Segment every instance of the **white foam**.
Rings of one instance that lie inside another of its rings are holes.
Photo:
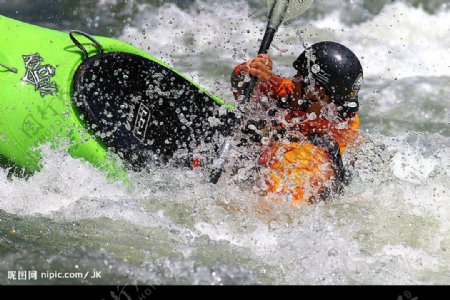
[[[310,39],[306,37],[308,44],[322,40],[334,40],[348,46],[361,59],[366,78],[371,77],[389,79],[419,76],[450,76],[450,66],[448,62],[447,55],[450,44],[450,11],[444,11],[431,15],[420,8],[415,8],[399,1],[385,5],[382,11],[374,17],[360,24],[349,25],[341,21],[341,15],[347,12],[343,10],[334,11],[322,18],[309,24],[301,20],[294,23],[305,30],[305,36],[311,35]],[[296,41],[292,39],[284,45],[294,52],[296,45],[290,45]],[[292,29],[282,27],[281,32],[283,33]]]
[[[433,15],[426,13],[422,8],[414,8],[400,1],[385,6],[382,12],[369,21],[351,28],[338,35],[338,39],[341,38],[349,43],[364,59],[368,76],[387,78],[398,78],[418,76],[450,76],[450,66],[447,59],[450,42],[450,11],[444,11]]]
[[[349,25],[341,21],[341,15],[348,12],[344,10],[336,10],[315,21],[306,21],[302,18],[290,24],[281,26],[274,40],[271,52],[275,61],[275,70],[279,72],[293,72],[290,64],[302,50],[301,41],[297,35],[299,28],[305,32],[301,35],[308,45],[321,40],[332,39],[347,45],[361,58],[366,77],[387,78],[391,79],[418,76],[450,76],[450,66],[447,59],[448,50],[450,45],[450,10],[444,10],[432,15],[419,8],[412,7],[402,2],[387,3],[378,15],[360,24]],[[236,64],[255,55],[265,27],[265,20],[249,18],[251,11],[245,2],[239,1],[232,3],[206,3],[199,1],[196,10],[186,11],[182,10],[175,5],[164,5],[156,10],[146,6],[142,7],[137,27],[129,27],[121,37],[140,46],[190,75],[199,72],[194,78],[207,83],[207,87],[212,86],[211,79],[204,75],[209,64],[216,63],[223,68],[231,68]],[[202,62],[189,67],[187,60],[196,61],[200,56]],[[205,70],[195,70],[196,66]],[[229,82],[221,82],[228,86]],[[229,80],[227,75],[223,80]]]
[[[448,283],[450,208],[448,202],[450,169],[449,165],[448,136],[419,134],[417,143],[397,134],[393,137],[378,136],[357,156],[355,176],[352,183],[337,200],[300,209],[273,204],[268,209],[258,211],[256,194],[250,188],[244,189],[230,179],[222,179],[218,185],[207,184],[201,176],[193,171],[152,168],[148,171],[132,175],[135,184],[130,188],[107,180],[104,174],[82,160],[74,159],[63,152],[44,149],[44,169],[27,180],[18,178],[8,181],[5,170],[0,170],[0,210],[21,216],[30,226],[34,225],[32,216],[45,215],[53,225],[75,220],[99,227],[100,233],[64,229],[63,233],[82,241],[89,237],[97,244],[101,243],[118,259],[128,256],[131,250],[137,254],[133,266],[142,264],[143,281],[162,272],[161,278],[183,274],[195,282],[218,283],[208,271],[211,265],[227,263],[242,266],[264,283],[295,284],[393,284]],[[127,29],[122,37],[132,42],[184,72],[213,87],[216,80],[228,88],[230,78],[217,76],[215,61],[227,73],[237,63],[252,56],[256,51],[265,23],[263,19],[254,19],[244,0],[231,3],[200,4],[200,9],[185,11],[170,3],[156,9],[144,5],[136,17],[136,27]],[[341,22],[338,13],[331,13],[308,27],[304,37],[310,42],[316,39],[333,38],[348,45],[362,57],[367,76],[386,78],[394,77],[450,75],[443,56],[448,50],[449,11],[430,16],[419,8],[413,8],[401,2],[387,4],[381,14],[361,24],[349,27]],[[289,72],[291,63],[299,51],[299,38],[294,32],[305,25],[301,20],[282,27],[274,42],[276,47],[289,52],[271,50],[277,64],[276,71]],[[379,111],[387,110],[402,97],[390,97],[387,91]],[[51,249],[65,248],[67,240],[54,239]],[[104,227],[104,219],[112,220],[118,228]],[[387,144],[387,150],[373,151],[377,143]],[[129,272],[127,263],[118,270],[120,276]],[[157,259],[163,259],[164,268],[158,268]],[[152,237],[151,243],[142,243],[146,236]],[[241,274],[230,268],[230,277]],[[420,88],[425,91],[430,88],[425,82]],[[118,240],[125,244],[114,248]],[[407,46],[403,48],[402,37]],[[151,272],[144,273],[147,266]]]
[[[106,178],[104,174],[89,163],[83,160],[70,157],[65,151],[51,150],[48,146],[44,145],[41,147],[43,156],[43,167],[41,171],[36,173],[29,179],[14,177],[10,180],[7,179],[7,170],[0,169],[0,209],[10,213],[22,215],[48,214],[66,208],[71,204],[81,199],[92,198],[97,198],[108,199],[113,201],[126,195],[126,188],[119,182],[112,182]]]
[[[434,169],[437,163],[437,160],[432,158],[426,158],[414,151],[409,147],[405,149],[399,150],[393,157],[391,166],[393,174],[398,178],[405,181],[418,184],[423,183]]]

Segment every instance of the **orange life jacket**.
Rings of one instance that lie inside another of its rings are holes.
[[[288,112],[285,116],[286,123],[285,128],[288,133],[294,133],[295,138],[289,138],[271,142],[263,150],[260,159],[260,165],[267,167],[262,169],[264,192],[272,199],[282,201],[291,201],[295,205],[308,203],[334,189],[338,186],[339,182],[344,180],[343,166],[341,157],[347,146],[353,143],[358,136],[359,124],[359,117],[355,114],[339,122],[333,123],[320,117],[310,120],[305,112],[294,110]],[[252,100],[257,102],[259,97],[264,96],[277,100],[289,94],[293,94],[294,88],[293,82],[289,79],[274,75],[267,81],[256,85]],[[240,70],[244,64],[236,66],[231,80],[234,86],[239,79]],[[234,94],[237,100],[240,91],[234,90]]]

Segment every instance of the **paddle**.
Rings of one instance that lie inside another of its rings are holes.
[[[304,13],[312,4],[314,0],[269,0],[268,3],[270,10],[268,18],[268,22],[264,36],[259,49],[258,54],[265,54],[267,53],[275,34],[282,22],[290,20]],[[230,135],[222,145],[219,155],[211,172],[210,181],[215,184],[217,183],[221,175],[229,152],[231,148],[231,142],[233,139],[233,135]],[[257,77],[252,75],[244,94],[245,98],[244,99],[245,102],[249,100],[256,85],[257,81]]]

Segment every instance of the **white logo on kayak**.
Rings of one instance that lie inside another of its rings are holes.
[[[55,74],[55,68],[50,65],[43,65],[41,64],[44,60],[38,53],[30,55],[22,55],[25,65],[26,72],[22,80],[26,82],[35,86],[35,90],[40,92],[40,95],[43,97],[50,94],[54,94],[58,91],[57,87],[56,82],[50,80]]]
[[[133,131],[133,135],[141,141],[143,141],[145,137],[147,129],[149,124],[150,118],[150,112],[149,108],[142,103],[141,103],[138,110],[134,128]]]

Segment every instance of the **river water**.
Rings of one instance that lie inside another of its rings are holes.
[[[325,1],[316,2],[304,16],[280,27],[270,52],[276,73],[292,76],[294,72],[291,63],[306,45],[323,40],[335,40],[348,46],[360,57],[364,68],[365,80],[360,93],[362,144],[345,155],[346,161],[356,158],[352,181],[342,194],[329,201],[299,208],[284,204],[265,202],[242,177],[224,178],[216,185],[206,183],[202,172],[156,167],[131,175],[131,186],[108,181],[102,173],[90,165],[61,152],[44,148],[44,169],[28,179],[9,177],[7,170],[0,170],[0,284],[132,284],[136,283],[159,284],[450,284],[450,68],[448,56],[450,45],[450,3],[443,1]],[[203,85],[212,93],[232,104],[229,77],[234,65],[252,57],[256,52],[265,27],[267,9],[262,1],[135,1],[104,0],[95,2],[83,1],[0,1],[0,14],[61,30],[76,29],[123,39],[147,51]],[[39,275],[43,272],[93,272],[102,271],[101,279],[46,279]],[[8,277],[11,271],[38,271],[38,279],[16,280]]]

